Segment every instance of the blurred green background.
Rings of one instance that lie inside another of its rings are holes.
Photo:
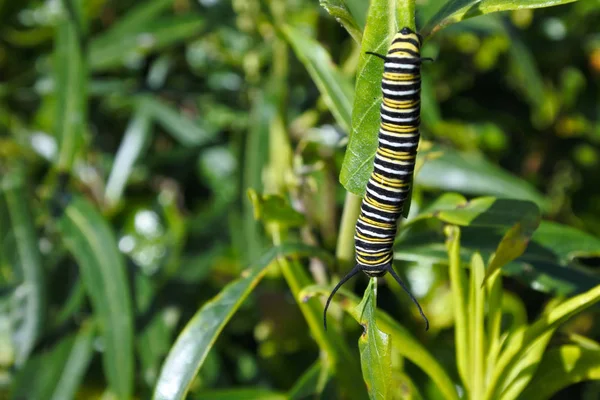
[[[25,399],[151,398],[166,357],[177,337],[197,311],[251,265],[264,265],[263,280],[226,319],[216,307],[214,322],[228,325],[208,336],[198,376],[191,381],[189,398],[303,398],[302,387],[318,386],[326,399],[345,398],[342,379],[322,385],[311,368],[330,342],[315,335],[323,303],[315,299],[305,305],[296,296],[305,285],[335,283],[349,266],[340,249],[344,211],[350,202],[339,179],[349,134],[355,77],[361,53],[357,40],[366,21],[367,2],[299,0],[151,0],[0,1],[0,398]],[[415,180],[410,220],[441,194],[451,191],[471,197],[487,195],[532,201],[540,208],[544,220],[562,224],[552,246],[565,257],[555,264],[512,263],[504,284],[521,316],[533,320],[553,296],[575,295],[600,283],[600,0],[585,0],[550,8],[490,14],[456,23],[428,37],[422,53],[436,61],[423,65],[422,136],[432,157],[425,157]],[[426,223],[407,232],[396,265],[424,306],[433,326],[427,335],[405,295],[392,285],[380,289],[378,306],[406,326],[455,378],[453,326],[441,223]],[[359,323],[344,319],[334,341],[358,361]],[[562,329],[597,340],[600,332],[597,314],[592,310],[571,321]],[[598,399],[600,384],[584,382],[559,393],[556,398]],[[402,368],[430,399],[441,398],[425,375],[409,363]],[[422,27],[446,2],[425,0],[416,2],[417,27]],[[330,13],[343,12],[346,2],[357,28],[351,36]],[[278,245],[282,253],[311,255],[289,260],[268,251]],[[244,387],[256,390],[219,396],[219,390]],[[357,278],[356,294],[366,288],[366,278]],[[487,244],[491,253],[502,236],[496,235]],[[341,320],[341,311],[331,309],[330,320]],[[475,242],[482,237],[476,230],[470,233]]]

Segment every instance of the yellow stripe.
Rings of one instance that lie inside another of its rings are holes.
[[[414,160],[416,158],[416,154],[411,154],[404,151],[397,152],[387,149],[380,147],[376,151],[381,155],[385,157],[390,158],[397,160],[406,161]]]
[[[374,199],[369,195],[367,193],[367,195],[364,199],[366,202],[374,208],[393,213],[400,211],[400,208],[397,206],[392,206],[379,203],[378,201]]]
[[[399,133],[413,133],[418,131],[418,126],[414,125],[398,125],[381,122],[381,128],[386,131],[389,131]]]
[[[395,188],[400,188],[405,187],[409,185],[409,182],[397,179],[388,178],[376,173],[373,173],[371,179],[383,185],[388,186]]]
[[[404,73],[397,73],[385,72],[383,75],[383,79],[386,79],[392,81],[402,81],[413,80],[417,80],[420,78],[420,74]]]
[[[391,105],[403,107],[401,106],[407,106],[406,108],[414,107],[416,105],[420,103],[420,98],[418,98],[410,100],[394,100],[390,98],[386,98],[384,95],[383,99],[386,104],[387,105]]]
[[[390,240],[390,238],[375,238],[367,237],[363,235],[358,231],[356,231],[356,236],[360,239],[366,242],[379,243],[385,244],[386,243],[393,243],[393,236]]]
[[[370,225],[381,228],[386,229],[394,229],[395,225],[393,224],[385,223],[372,220],[362,215],[361,214],[358,218],[368,225]]]

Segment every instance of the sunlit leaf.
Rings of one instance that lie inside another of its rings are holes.
[[[496,12],[503,11],[523,9],[540,8],[569,3],[577,0],[449,0],[427,23],[420,33],[426,37],[451,24],[480,15]]]
[[[587,380],[600,380],[600,350],[596,349],[589,349],[579,345],[569,344],[548,350],[545,354],[539,367],[529,385],[518,398],[522,400],[545,400],[550,398],[556,393],[562,389],[575,383]]]
[[[133,346],[133,321],[131,299],[124,260],[117,246],[116,239],[108,223],[92,204],[80,197],[76,197],[68,204],[57,224],[64,243],[77,262],[86,290],[89,296],[104,344],[103,363],[104,371],[111,389],[120,398],[129,398],[133,390],[133,369],[134,365]]]
[[[561,303],[547,311],[534,323],[526,329],[521,329],[509,338],[492,374],[487,387],[487,398],[491,399],[498,398],[504,388],[511,384],[508,380],[512,375],[513,370],[519,368],[519,360],[530,351],[534,351],[539,343],[543,343],[547,336],[546,334],[554,330],[569,318],[581,312],[597,303],[600,299],[600,284],[589,291],[573,297]]]
[[[358,64],[355,91],[356,95],[352,109],[352,124],[350,137],[340,175],[340,181],[347,190],[362,197],[373,166],[373,160],[377,146],[380,106],[382,97],[381,90],[381,79],[383,71],[383,61],[376,57],[366,54],[367,51],[383,54],[387,52],[388,46],[393,36],[397,31],[396,18],[396,2],[392,0],[372,0],[370,4],[366,27],[361,45],[361,56]],[[404,26],[414,27],[414,21],[398,21]]]
[[[389,334],[392,342],[392,352],[395,352],[409,360],[421,369],[429,376],[439,390],[443,395],[445,399],[454,400],[459,399],[454,383],[436,359],[429,352],[406,328],[399,324],[391,317],[381,310],[377,310],[376,317],[376,323],[379,329]],[[361,313],[358,307],[360,299],[347,291],[343,287],[339,291],[335,300],[343,310],[350,314],[357,322],[361,320]],[[319,286],[308,286],[303,289],[300,295],[304,298],[308,298],[317,295],[328,296],[331,288]]]
[[[270,400],[286,400],[289,398],[284,394],[264,389],[226,389],[224,390],[206,391],[198,393],[198,398],[205,400],[247,400],[251,399]]]
[[[154,391],[153,399],[184,399],[193,380],[202,366],[208,354],[224,327],[246,298],[250,294],[266,273],[268,265],[277,257],[291,254],[307,250],[307,246],[295,245],[284,245],[270,250],[253,265],[243,271],[240,277],[223,288],[219,294],[210,301],[205,303],[188,323],[177,339],[162,367],[160,375]]]
[[[415,183],[419,186],[425,188],[433,188],[448,191],[453,191],[473,195],[488,195],[533,201],[542,209],[547,208],[548,204],[546,199],[531,185],[517,177],[510,174],[481,156],[473,154],[460,153],[448,148],[440,148],[443,153],[440,157],[427,161],[420,170]]]
[[[330,56],[320,43],[312,39],[302,32],[297,30],[290,26],[283,26],[282,30],[288,42],[290,43],[296,54],[311,76],[312,80],[317,86],[325,101],[337,122],[346,132],[350,131],[351,122],[352,104],[354,95],[351,81],[341,73],[333,63]]]
[[[151,132],[151,117],[144,107],[137,107],[124,134],[118,150],[106,185],[105,194],[105,199],[109,205],[116,205],[122,195],[135,162],[142,152],[149,139]]]
[[[341,0],[320,0],[320,5],[345,28],[355,41],[360,44],[362,37],[362,30],[364,27],[364,19],[362,25],[360,25],[351,12],[345,1]],[[369,4],[366,2],[359,2],[363,4]]]
[[[356,313],[361,315],[360,323],[364,330],[359,339],[358,344],[361,357],[361,363],[364,379],[368,389],[370,399],[389,399],[392,369],[391,354],[391,340],[389,335],[378,328],[376,322],[376,279],[371,279]]]

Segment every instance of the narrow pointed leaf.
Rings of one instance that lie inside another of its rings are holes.
[[[9,236],[1,239],[5,247],[1,249],[4,256],[13,255],[7,258],[12,276],[19,281],[14,282],[17,288],[14,292],[15,313],[18,317],[18,321],[13,324],[12,341],[15,352],[15,364],[18,368],[26,361],[42,331],[45,314],[45,303],[44,274],[41,256],[39,249],[33,214],[28,200],[31,196],[26,189],[24,171],[20,166],[11,169],[2,179],[0,192],[6,205],[7,232]]]
[[[354,40],[359,44],[362,40],[362,31],[364,27],[364,22],[362,27],[352,14],[352,13],[344,0],[320,0],[320,5],[345,28]],[[366,2],[362,2],[363,4],[367,4]]]
[[[587,380],[600,380],[600,350],[596,349],[589,349],[579,345],[569,344],[548,350],[544,356],[536,373],[527,388],[518,399],[525,400],[544,400],[549,399],[555,394],[562,389],[573,384]]]
[[[142,107],[137,107],[124,134],[118,150],[106,185],[105,194],[105,199],[108,204],[112,206],[116,205],[120,199],[126,186],[127,182],[137,158],[139,157],[148,141],[151,134],[151,118],[147,111]]]
[[[139,106],[176,140],[184,146],[196,146],[205,144],[213,139],[217,133],[212,130],[203,126],[200,121],[189,118],[176,108],[157,98],[150,96],[144,96],[139,99]]]
[[[75,334],[67,336],[52,348],[32,357],[16,377],[12,399],[40,399],[57,400],[74,398],[90,363],[94,352],[93,343],[95,331],[93,324],[87,323]]]
[[[356,313],[361,315],[360,323],[364,330],[358,342],[364,379],[368,389],[370,400],[380,399],[384,400],[389,398],[391,387],[391,375],[392,371],[391,352],[391,339],[389,335],[378,328],[376,322],[376,279],[371,279]]]
[[[354,95],[351,81],[347,77],[343,75],[333,63],[329,54],[319,43],[306,35],[290,26],[283,26],[282,31],[286,39],[290,44],[297,56],[304,65],[316,85],[337,122],[346,132],[350,131],[351,122],[352,104],[354,99]]]
[[[448,148],[436,148],[442,152],[441,156],[426,162],[420,170],[416,184],[424,188],[440,189],[446,191],[453,191],[473,195],[487,195],[533,201],[542,209],[547,209],[548,202],[532,185],[509,173],[479,155],[458,152]]]
[[[347,190],[362,197],[373,166],[373,161],[377,145],[380,105],[382,97],[381,90],[381,81],[383,70],[383,61],[375,56],[366,54],[367,51],[383,54],[387,53],[388,46],[397,29],[396,20],[396,2],[392,0],[372,0],[370,4],[366,27],[361,45],[361,53],[358,65],[355,91],[356,95],[352,110],[352,123],[349,143],[346,152],[340,175],[340,181]],[[414,27],[414,21],[399,21],[404,25]]]
[[[54,133],[58,142],[58,152],[56,162],[58,171],[71,172],[76,155],[83,143],[87,118],[87,66],[82,47],[82,38],[78,37],[79,32],[75,22],[64,9],[64,16],[56,29],[55,48],[53,60],[54,76],[54,86],[56,90],[56,104],[54,124]]]
[[[207,355],[225,326],[246,298],[250,294],[267,272],[267,268],[276,257],[283,256],[307,250],[307,246],[295,245],[285,245],[273,248],[263,255],[256,263],[245,270],[238,279],[230,283],[215,297],[204,305],[187,324],[171,349],[162,367],[154,392],[153,399],[158,400],[185,399],[191,384],[205,360]]]
[[[428,375],[442,394],[444,399],[455,400],[459,399],[454,383],[439,363],[429,352],[408,330],[398,323],[391,317],[381,310],[377,310],[376,323],[379,328],[390,335],[392,342],[392,352],[396,352],[400,355],[406,358],[422,369],[424,373]],[[361,320],[361,314],[358,305],[360,301],[356,296],[341,288],[336,295],[336,302],[358,322]],[[304,288],[300,294],[302,298],[309,298],[318,294],[325,296],[329,295],[330,287],[314,286],[309,286]]]
[[[503,11],[523,9],[540,8],[569,3],[577,0],[450,0],[427,22],[421,33],[426,37],[449,25],[466,19],[485,14]]]
[[[90,298],[95,318],[97,319],[104,346],[103,361],[104,371],[111,389],[118,398],[130,399],[133,389],[133,322],[130,291],[127,279],[125,263],[118,249],[115,236],[108,223],[92,204],[80,197],[75,197],[68,205],[58,222],[58,226],[63,242],[78,264],[85,288]]]

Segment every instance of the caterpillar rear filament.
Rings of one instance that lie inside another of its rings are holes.
[[[324,312],[324,325],[326,330],[326,313],[332,298],[341,286],[360,271],[364,272],[370,277],[380,277],[389,272],[406,292],[417,307],[428,328],[429,323],[418,302],[394,270],[392,266],[393,254],[392,248],[397,229],[397,223],[402,214],[404,204],[409,194],[419,140],[420,106],[420,68],[423,60],[420,56],[421,37],[406,26],[396,34],[386,56],[368,52],[384,60],[384,70],[382,82],[383,101],[380,112],[381,120],[378,138],[378,148],[375,155],[374,168],[367,185],[356,227],[355,237],[356,265],[335,287],[327,300]]]

